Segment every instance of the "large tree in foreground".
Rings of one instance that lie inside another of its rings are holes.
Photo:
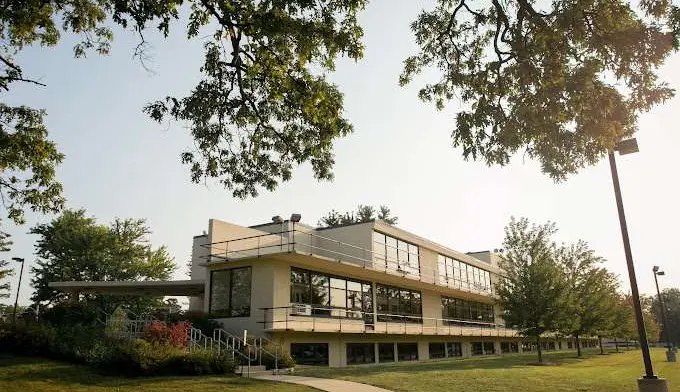
[[[422,87],[419,94],[421,100],[434,102],[439,109],[454,98],[463,105],[457,109],[452,135],[453,145],[461,147],[465,158],[484,160],[488,164],[506,165],[513,154],[519,151],[540,162],[543,171],[556,180],[560,180],[584,167],[595,163],[622,138],[629,137],[635,132],[637,115],[670,98],[675,92],[657,78],[658,67],[677,47],[678,9],[666,0],[641,0],[638,8],[626,0],[556,0],[540,2],[527,0],[438,0],[435,9],[423,11],[411,25],[421,52],[407,59],[399,82],[404,85],[426,69],[435,68],[439,77]]]
[[[570,321],[563,333],[576,337],[577,355],[582,356],[580,340],[581,336],[601,336],[613,330],[616,316],[616,303],[618,299],[617,289],[618,285],[617,277],[602,267],[603,259],[595,254],[584,241],[579,241],[575,244],[564,247],[558,252],[558,256],[561,260],[560,264],[564,266],[567,278],[569,301],[567,311]]]
[[[557,261],[557,248],[551,237],[556,231],[554,224],[548,223],[541,225],[530,224],[528,220],[524,218],[517,220],[513,218],[505,229],[502,258],[500,265],[504,272],[496,286],[497,303],[504,311],[503,318],[506,325],[518,330],[521,335],[533,338],[537,345],[538,361],[542,363],[541,337],[544,333],[564,330],[568,320],[565,313],[569,307],[569,292],[564,269]]]
[[[150,232],[143,220],[118,219],[109,225],[98,224],[94,218],[87,217],[84,210],[73,211],[67,209],[63,214],[49,223],[36,226],[30,232],[39,236],[35,247],[38,260],[37,265],[31,269],[33,275],[32,284],[35,291],[31,298],[34,302],[51,305],[63,303],[69,300],[68,295],[48,287],[48,283],[54,281],[120,281],[167,280],[176,266],[164,247],[152,248],[147,239]],[[119,304],[126,304],[137,311],[144,311],[161,303],[159,298],[138,298],[134,297],[118,298],[107,295],[85,294],[80,300],[93,303],[109,313]]]

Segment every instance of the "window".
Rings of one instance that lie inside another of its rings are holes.
[[[533,351],[536,349],[536,345],[534,342],[530,342],[524,341],[526,342],[522,342],[522,351],[525,352],[529,351]]]
[[[439,278],[440,284],[461,289],[488,292],[492,292],[491,273],[483,269],[440,254],[438,257],[439,273]]]
[[[211,276],[210,305],[209,307],[211,315],[226,317],[250,317],[251,283],[251,267],[241,268],[212,271]]]
[[[483,346],[482,342],[472,342],[471,345],[471,349],[472,355],[483,355]]]
[[[445,343],[441,342],[443,343],[429,343],[429,358],[432,359],[442,358],[446,357],[445,344]]]
[[[418,347],[417,343],[398,343],[397,346],[398,361],[414,361],[418,360]]]
[[[378,232],[373,232],[373,238],[374,242],[373,246],[374,256],[374,261],[377,267],[382,267],[393,270],[398,270],[410,275],[420,276],[419,250],[418,246]]]
[[[291,343],[290,352],[291,355],[297,364],[308,365],[328,365],[328,343]]]
[[[372,287],[370,283],[345,279],[341,277],[337,277],[291,267],[290,282],[290,302],[296,304],[308,304],[314,307],[313,314],[334,317],[363,318],[373,324],[373,313]]]
[[[356,364],[375,363],[375,353],[374,348],[375,348],[373,343],[347,343],[346,347],[347,357],[347,364]]]
[[[501,342],[501,353],[518,353],[519,351],[518,343],[516,342]]]
[[[394,343],[378,343],[378,349],[379,363],[395,362],[395,358]]]
[[[422,300],[420,292],[377,284],[376,287],[376,296],[378,315],[378,321],[385,322],[393,321],[422,323]]]
[[[458,342],[447,342],[446,344],[447,356],[450,357],[461,357],[462,355],[462,344]]]
[[[493,305],[454,298],[442,297],[442,318],[449,322],[451,324],[481,323],[492,324],[494,323],[494,316]]]
[[[489,354],[495,354],[495,346],[494,342],[484,342],[483,345],[484,354],[488,355]]]

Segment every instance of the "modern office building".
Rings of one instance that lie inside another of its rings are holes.
[[[240,337],[246,329],[249,335],[270,338],[288,350],[299,364],[338,366],[512,353],[535,349],[535,343],[520,338],[517,332],[503,325],[501,308],[494,306],[493,287],[499,276],[498,256],[490,252],[461,253],[378,220],[362,223],[318,229],[301,223],[299,215],[293,215],[288,221],[275,216],[272,222],[247,227],[211,218],[206,232],[193,238],[191,280],[170,282],[54,282],[53,287],[75,292],[93,291],[115,293],[191,296],[190,309],[206,311],[219,320],[225,329]],[[555,339],[544,340],[543,349],[572,349],[572,339]],[[583,345],[593,345],[592,341],[584,339]]]

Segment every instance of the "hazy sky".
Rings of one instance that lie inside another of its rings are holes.
[[[403,59],[417,50],[409,26],[423,2],[374,0],[363,13],[361,21],[365,29],[365,58],[358,63],[341,60],[332,79],[345,94],[345,110],[356,131],[336,144],[335,181],[320,183],[314,180],[308,164],[296,169],[293,180],[271,193],[264,191],[258,198],[241,201],[219,186],[191,184],[188,169],[179,162],[179,153],[192,143],[183,124],[158,125],[140,111],[147,102],[171,94],[183,96],[199,80],[202,55],[201,40],[186,41],[181,24],[168,41],[152,35],[153,74],[148,74],[131,56],[137,39],[131,32],[117,31],[111,56],[74,60],[69,37],[57,48],[28,50],[20,57],[26,74],[49,84],[47,88],[15,85],[9,101],[47,109],[50,134],[67,158],[58,170],[69,208],[84,208],[103,223],[118,217],[146,218],[154,233],[150,236],[154,245],[166,244],[180,266],[174,278],[186,278],[185,262],[190,258],[192,236],[207,230],[208,219],[213,217],[245,225],[267,222],[273,216],[301,212],[304,222],[314,224],[325,211],[354,209],[358,203],[389,206],[399,217],[399,227],[463,252],[499,248],[509,216],[525,216],[536,222],[556,221],[559,241],[587,240],[595,251],[608,260],[607,267],[621,276],[624,289],[628,291],[627,274],[608,163],[604,161],[557,185],[541,173],[537,164],[518,157],[507,167],[486,167],[483,163],[462,161],[461,151],[450,146],[456,101],[442,113],[416,99],[417,84],[402,89],[396,84]],[[678,125],[679,97],[641,117],[638,137],[640,153],[619,158],[619,168],[635,263],[641,292],[653,293],[652,265],[660,265],[668,275],[661,280],[662,287],[680,286],[680,267],[675,249],[680,219],[676,149],[680,144]],[[36,223],[49,221],[50,217],[29,215],[29,223],[17,228],[3,220],[15,243],[11,255],[33,260],[33,237],[25,233]],[[669,59],[660,74],[673,87],[680,89],[680,55]],[[28,276],[24,276],[20,302],[26,303],[31,291]]]

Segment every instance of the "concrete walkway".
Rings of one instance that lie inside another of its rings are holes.
[[[392,391],[364,384],[342,380],[307,377],[287,375],[258,375],[251,378],[262,380],[284,382],[308,386],[319,390],[331,392],[345,392],[349,391],[354,392],[392,392]]]

